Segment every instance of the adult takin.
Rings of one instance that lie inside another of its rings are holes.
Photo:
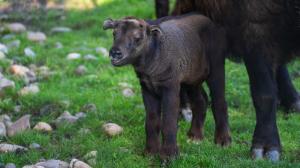
[[[184,91],[189,97],[191,106],[193,113],[193,117],[191,127],[188,133],[189,138],[193,140],[201,140],[203,137],[203,126],[206,110],[206,102],[204,96],[204,90],[201,85],[203,82],[207,82],[210,92],[212,104],[212,110],[216,125],[215,130],[215,143],[225,146],[230,144],[231,140],[228,122],[227,106],[225,99],[225,79],[224,64],[225,56],[227,51],[225,31],[214,24],[211,20],[204,16],[196,13],[181,16],[171,17],[161,20],[149,22],[132,17],[128,17],[120,20],[106,20],[103,25],[103,29],[113,29],[114,41],[110,53],[111,63],[115,66],[121,66],[129,64],[133,66],[141,85],[143,99],[146,111],[146,119],[145,123],[146,137],[146,153],[153,154],[159,153],[162,159],[178,154],[178,150],[176,138],[177,134],[177,122],[179,113],[180,101],[180,94]],[[162,135],[162,143],[160,140],[160,132]]]

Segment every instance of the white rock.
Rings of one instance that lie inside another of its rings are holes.
[[[6,57],[4,53],[5,52],[0,51],[0,60],[3,59],[7,58]]]
[[[190,107],[185,107],[187,108],[183,108],[182,107],[181,112],[184,118],[187,122],[191,122],[192,120],[192,109],[191,111]]]
[[[22,79],[27,83],[33,82],[36,81],[36,74],[28,68],[24,66],[20,65],[15,65],[17,64],[13,65],[9,68],[9,69],[12,74],[18,77],[24,78]]]
[[[39,144],[35,143],[31,143],[29,147],[31,149],[40,149],[41,147]]]
[[[12,163],[9,163],[5,165],[5,168],[16,168],[16,165]]]
[[[3,123],[7,122],[11,122],[11,119],[8,115],[4,114],[2,115],[0,115],[0,122],[4,122]]]
[[[14,49],[19,48],[19,47],[21,43],[21,41],[19,40],[15,40],[7,44],[7,47],[10,49]]]
[[[44,122],[38,122],[33,129],[36,130],[46,132],[51,132],[53,129],[52,128],[48,123]]]
[[[4,123],[2,122],[0,122],[0,137],[2,137],[6,136],[6,127]]]
[[[49,160],[42,162],[38,162],[40,163],[35,164],[35,166],[41,166],[45,168],[68,168],[69,166],[70,165],[66,162],[60,160],[56,160],[52,159],[53,160]]]
[[[5,40],[9,40],[15,38],[15,35],[13,34],[7,34],[3,36],[2,39]],[[1,32],[1,28],[0,30]]]
[[[12,23],[5,26],[7,27],[9,31],[16,33],[19,33],[27,31],[26,30],[26,28],[23,24],[19,23]]]
[[[20,133],[28,129],[30,129],[30,115],[25,115],[23,116],[19,119],[10,125],[7,125],[7,135],[9,136],[13,136],[18,133]]]
[[[88,165],[88,164],[81,161],[77,159],[72,159],[69,167],[72,168],[92,168],[92,167]]]
[[[25,56],[33,58],[37,55],[36,54],[31,48],[27,47],[24,49],[24,52]]]
[[[130,97],[134,96],[134,93],[132,89],[130,88],[126,88],[122,90],[122,93],[124,97]]]
[[[51,29],[51,32],[56,33],[63,33],[70,32],[73,30],[71,28],[65,27],[55,27]]]
[[[0,91],[4,90],[8,88],[14,88],[15,86],[15,85],[14,81],[12,81],[8,79],[4,78],[0,78]]]
[[[45,34],[41,32],[28,32],[27,35],[27,39],[34,42],[42,42],[46,40],[47,38]]]
[[[1,43],[0,44],[0,51],[6,54],[8,53],[8,49],[7,46]]]
[[[40,90],[37,84],[31,84],[27,86],[26,86],[19,91],[19,95],[24,96],[24,95],[33,94],[37,94]]]
[[[24,151],[28,150],[27,148],[17,145],[9,144],[5,143],[1,143],[0,146],[0,153],[16,152],[17,151]]]
[[[97,53],[102,54],[102,56],[107,57],[109,56],[109,53],[107,49],[103,47],[97,47],[96,50]]]
[[[88,54],[84,56],[84,60],[97,60],[99,59],[95,56],[91,54]]]
[[[87,69],[84,65],[80,65],[75,69],[74,73],[79,76],[86,74],[87,70]]]
[[[20,77],[26,76],[29,71],[30,73],[30,69],[27,68],[27,67],[20,65],[15,65],[17,64],[13,65],[10,67],[10,71],[13,75],[22,76]]]
[[[31,165],[27,165],[22,167],[23,168],[46,168],[42,166]]]
[[[71,53],[67,55],[67,59],[69,60],[73,60],[80,59],[81,58],[81,54],[77,53]]]
[[[122,133],[123,129],[122,127],[114,123],[107,123],[102,126],[102,127],[105,133],[110,136],[114,136],[118,135]]]

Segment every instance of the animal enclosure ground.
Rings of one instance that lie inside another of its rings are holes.
[[[34,64],[38,66],[46,65],[54,74],[48,78],[39,81],[40,92],[32,95],[20,96],[16,93],[25,85],[21,80],[15,79],[8,71],[10,64],[0,59],[0,66],[3,70],[3,74],[16,82],[16,87],[0,99],[0,114],[7,114],[14,120],[26,114],[31,114],[31,125],[33,126],[40,121],[51,123],[62,113],[66,110],[73,114],[80,112],[85,104],[91,103],[95,104],[97,108],[96,112],[87,112],[87,117],[73,124],[67,124],[57,127],[50,133],[41,133],[33,130],[29,130],[11,137],[0,138],[0,143],[4,142],[21,145],[27,147],[34,142],[41,145],[41,150],[31,149],[24,153],[12,153],[0,154],[0,163],[14,163],[19,167],[36,163],[41,159],[57,159],[69,162],[73,157],[85,161],[83,156],[90,151],[97,150],[96,167],[158,167],[160,163],[158,157],[144,156],[143,151],[145,142],[144,119],[145,115],[138,81],[131,67],[116,68],[111,65],[109,59],[96,51],[97,47],[110,48],[112,41],[112,32],[102,30],[102,24],[105,19],[110,18],[116,19],[126,16],[135,16],[143,18],[154,18],[154,0],[101,0],[96,7],[92,8],[90,4],[86,5],[87,1],[79,0],[77,5],[73,5],[64,11],[56,9],[49,10],[46,15],[37,11],[26,14],[10,13],[4,22],[8,23],[15,22],[22,22],[26,25],[28,30],[45,32],[48,39],[42,44],[35,43],[27,40],[27,33],[16,34],[12,39],[3,39],[4,34],[1,34],[0,43],[7,44],[14,40],[20,40],[20,47],[9,50],[7,57],[14,60],[18,63],[27,66]],[[228,105],[229,119],[233,141],[230,147],[222,148],[213,144],[214,134],[214,123],[211,110],[208,111],[205,126],[205,139],[198,144],[188,142],[186,134],[191,124],[182,120],[179,122],[178,141],[180,148],[180,156],[175,160],[171,162],[170,167],[279,167],[289,167],[293,168],[300,167],[300,114],[285,114],[281,108],[277,113],[277,120],[283,148],[281,161],[275,164],[265,161],[253,161],[249,154],[255,123],[255,113],[249,92],[248,77],[244,65],[226,61],[226,96]],[[113,122],[122,126],[124,130],[122,134],[111,138],[105,135],[101,127],[105,122]],[[296,87],[300,90],[300,61],[296,60],[288,66]],[[94,54],[99,59],[91,61],[83,59],[71,60],[66,59],[67,55],[74,52],[79,53],[83,56],[87,54]],[[122,92],[121,82],[130,83],[135,94],[130,97],[123,97]],[[51,29],[58,26],[65,26],[71,28],[72,32],[62,33],[52,33]],[[30,58],[24,56],[25,47],[30,47],[36,53],[36,57]],[[83,75],[75,75],[74,70],[80,65],[84,65],[87,69]],[[14,107],[21,104],[21,112],[15,112]],[[58,41],[62,44],[62,48],[56,47]]]

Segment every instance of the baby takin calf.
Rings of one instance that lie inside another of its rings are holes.
[[[143,99],[146,111],[146,119],[145,123],[146,137],[146,152],[150,154],[160,153],[162,159],[178,154],[178,148],[176,139],[177,135],[177,122],[180,109],[180,96],[184,91],[189,97],[193,113],[192,125],[187,135],[193,140],[201,140],[203,137],[203,128],[206,110],[206,102],[203,95],[204,91],[201,85],[205,81],[207,82],[210,92],[213,114],[216,126],[215,135],[215,143],[225,146],[230,144],[231,140],[228,122],[227,108],[225,98],[225,77],[224,66],[226,51],[226,38],[223,30],[213,24],[213,22],[205,16],[197,14],[188,14],[183,16],[171,17],[159,20],[147,22],[141,19],[129,17],[119,20],[106,20],[103,25],[103,29],[113,29],[114,42],[110,52],[111,63],[115,66],[121,66],[129,64],[133,66],[141,85]],[[162,140],[160,137],[160,132],[162,135]]]

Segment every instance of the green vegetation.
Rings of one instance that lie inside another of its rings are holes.
[[[110,65],[109,59],[95,52],[95,48],[101,46],[109,49],[112,41],[111,31],[103,32],[101,23],[107,18],[120,18],[128,15],[143,18],[154,18],[154,0],[106,0],[94,8],[82,9],[70,8],[65,11],[54,9],[48,11],[47,15],[35,11],[24,16],[19,14],[10,14],[6,22],[23,21],[29,30],[38,30],[47,33],[47,41],[43,44],[39,44],[28,41],[25,33],[16,35],[14,39],[22,40],[20,47],[10,51],[7,57],[12,58],[17,56],[19,62],[26,66],[30,64],[45,65],[56,72],[54,76],[39,82],[40,90],[39,94],[18,97],[17,92],[24,84],[20,81],[16,81],[16,89],[0,100],[0,114],[9,114],[14,120],[25,114],[32,114],[31,125],[34,126],[37,122],[42,121],[50,123],[66,110],[73,114],[79,112],[86,103],[94,103],[97,107],[97,111],[87,113],[87,117],[73,125],[65,125],[57,128],[51,133],[41,133],[31,130],[12,137],[0,139],[0,141],[21,145],[28,147],[34,141],[42,146],[41,150],[30,149],[27,153],[9,154],[0,154],[0,162],[5,163],[13,162],[19,167],[36,163],[40,158],[70,161],[73,157],[83,160],[83,156],[90,151],[98,150],[97,167],[134,167],[138,168],[145,167],[156,167],[160,165],[158,157],[144,156],[143,152],[145,143],[144,120],[145,115],[139,85],[135,75],[131,67],[115,68]],[[209,108],[205,125],[205,140],[198,144],[188,143],[186,133],[189,128],[190,124],[184,121],[179,121],[178,141],[181,153],[179,157],[171,163],[169,167],[231,167],[300,167],[300,114],[285,114],[281,109],[277,114],[279,130],[283,147],[281,161],[275,164],[265,161],[253,161],[249,153],[255,122],[255,113],[250,96],[248,80],[244,65],[226,61],[226,75],[227,84],[226,88],[230,123],[233,140],[231,147],[222,148],[213,144],[214,132],[214,122]],[[101,125],[109,121],[119,124],[124,128],[124,132],[117,137],[109,138],[102,132]],[[72,61],[66,60],[67,53],[77,52],[83,55],[93,54],[99,57],[98,61],[89,61],[81,59]],[[118,83],[125,82],[132,84],[135,96],[128,98],[124,97]],[[65,26],[74,29],[69,33],[54,34],[49,30],[56,26]],[[24,48],[29,46],[36,52],[37,57],[32,60],[24,56]],[[74,69],[79,65],[85,65],[88,70],[87,75],[79,76],[74,74]],[[293,75],[300,70],[299,61],[297,60],[288,67]],[[0,60],[0,65],[4,70],[3,74],[11,79],[15,79],[8,73],[8,64]],[[294,84],[300,89],[300,78],[294,75]],[[13,109],[17,104],[22,106],[21,112],[15,113]],[[39,112],[47,105],[51,105],[50,110],[42,114]],[[54,46],[57,41],[63,43],[63,48],[59,49]],[[79,132],[81,128],[90,129],[89,133],[84,134]],[[5,44],[12,40],[0,39],[0,43]],[[70,102],[69,106],[63,105],[66,100]]]

